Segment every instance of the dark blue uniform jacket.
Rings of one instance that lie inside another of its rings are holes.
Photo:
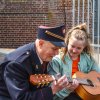
[[[11,53],[6,56],[4,61],[1,63],[0,68],[0,96],[1,96],[8,99],[0,99],[1,100],[53,100],[53,96],[52,92],[51,87],[41,87],[37,88],[37,86],[35,86],[29,82],[29,79],[30,75],[35,74],[44,73],[42,68],[41,65],[40,61],[37,55],[34,43],[29,43],[31,44],[27,44],[21,47],[20,47]]]

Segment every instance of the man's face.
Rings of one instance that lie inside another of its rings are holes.
[[[55,46],[51,43],[47,41],[43,41],[45,40],[41,41],[40,46],[40,50],[41,48],[40,52],[41,50],[40,55],[40,56],[43,61],[50,61],[54,56],[58,54],[60,48]]]

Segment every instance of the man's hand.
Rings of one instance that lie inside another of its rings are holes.
[[[53,82],[51,87],[53,92],[53,94],[55,94],[59,91],[65,88],[69,90],[73,91],[79,86],[79,82],[75,79],[73,79],[72,83],[69,83],[68,79],[65,75],[63,76],[56,81]]]
[[[53,94],[55,94],[59,91],[66,87],[69,83],[67,77],[65,75],[63,76],[56,81],[53,82],[51,87],[52,89]]]

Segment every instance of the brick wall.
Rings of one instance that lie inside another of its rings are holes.
[[[36,37],[37,31],[37,26],[40,25],[44,25],[53,26],[58,24],[62,24],[60,22],[55,20],[55,18],[50,18],[50,14],[48,8],[49,10],[48,0],[6,0],[8,1],[4,0],[5,1],[1,0],[3,1],[2,3],[3,7],[0,10],[0,48],[15,48],[26,43],[28,43],[34,41]],[[62,19],[62,16],[58,18],[60,18]],[[62,20],[60,21],[64,22]],[[57,13],[56,11],[55,13]],[[53,15],[54,17],[54,14]]]
[[[66,23],[66,29],[68,30],[72,25],[72,0],[65,0],[67,2],[63,3],[62,1],[65,1],[63,0],[53,0],[55,1],[49,0],[1,0],[0,3],[0,48],[17,48],[17,47],[30,42],[34,41],[36,37],[37,32],[37,28],[39,25],[56,26],[60,24]]]
[[[19,1],[19,2],[13,1],[13,2],[9,0],[8,2],[5,2],[4,7],[5,8],[0,11],[0,48],[15,48],[26,43],[33,42],[36,37],[36,30],[38,25],[40,24],[44,24],[44,18],[45,14],[42,14],[47,10],[46,8],[40,9],[39,10],[38,3],[34,1],[36,0],[33,1],[35,2],[31,1],[30,2],[26,1],[22,1],[20,2],[20,0]],[[45,2],[46,4],[48,3],[46,2]]]

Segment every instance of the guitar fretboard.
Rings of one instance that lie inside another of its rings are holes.
[[[84,85],[90,86],[94,86],[91,80],[87,79],[84,79],[76,78],[74,79],[78,80],[79,84]],[[69,82],[73,83],[72,82],[72,79],[70,78],[68,78]]]

